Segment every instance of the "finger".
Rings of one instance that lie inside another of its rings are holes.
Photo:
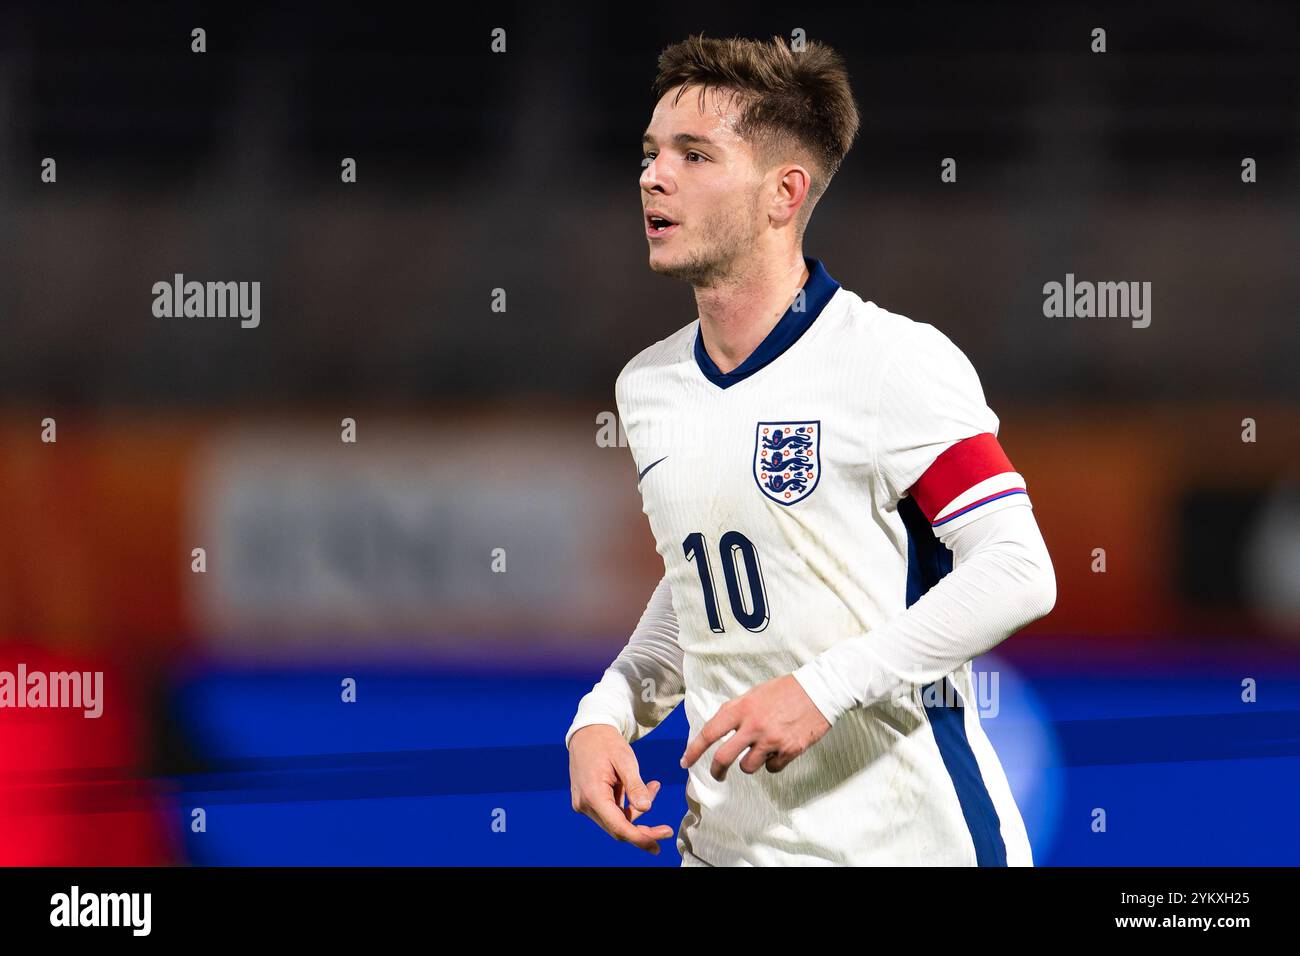
[[[785,755],[777,754],[770,757],[765,765],[770,773],[778,773],[784,770],[798,754],[791,754]]]
[[[629,806],[644,812],[650,808],[651,802],[650,794],[640,776],[637,762],[630,748],[616,757],[613,762]]]
[[[636,844],[654,855],[658,855],[662,849],[658,841],[671,838],[673,834],[672,826],[662,825],[652,827],[637,825],[637,828],[649,845]]]
[[[739,765],[741,770],[747,774],[752,774],[756,772],[775,756],[779,755],[779,751],[758,740],[742,758]]]
[[[681,766],[686,769],[693,765],[705,751],[731,731],[737,729],[741,718],[735,710],[724,705],[715,716],[706,723],[699,734],[689,743],[681,761]]]
[[[653,827],[632,824],[624,818],[623,811],[608,804],[603,804],[595,806],[590,814],[612,837],[623,842],[627,842],[653,855],[658,855],[661,851],[658,841],[673,837],[673,830],[671,826],[661,825]]]
[[[653,802],[661,787],[660,781],[652,780],[647,786],[650,801]],[[632,808],[630,812],[629,820],[634,821],[645,812],[636,808]]]
[[[746,749],[754,746],[757,742],[757,735],[747,731],[742,727],[715,752],[711,767],[711,772],[715,779],[721,781],[725,779],[726,772],[729,767]]]
[[[648,827],[632,824],[624,815],[623,811],[611,799],[594,801],[588,814],[615,839],[633,844],[649,852],[657,854],[659,849],[654,832]]]

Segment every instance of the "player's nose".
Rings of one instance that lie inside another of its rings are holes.
[[[656,189],[666,192],[664,179],[661,177],[662,167],[658,164],[659,156],[647,162],[640,177],[640,184],[643,191],[650,192]]]

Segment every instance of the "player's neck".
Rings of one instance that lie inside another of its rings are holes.
[[[767,266],[760,265],[756,270],[707,288],[696,288],[695,292],[701,325],[701,337],[705,350],[723,374],[739,367],[767,336],[790,307],[809,275],[802,253],[797,249],[789,260]]]

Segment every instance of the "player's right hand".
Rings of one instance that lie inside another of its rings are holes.
[[[668,824],[651,827],[634,823],[636,819],[649,810],[662,785],[655,779],[648,784],[642,782],[633,750],[618,730],[609,725],[594,724],[578,729],[570,740],[570,779],[573,811],[586,814],[616,839],[630,843],[654,855],[661,851],[657,841],[673,837],[673,830]]]

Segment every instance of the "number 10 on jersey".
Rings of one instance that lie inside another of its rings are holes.
[[[767,625],[769,617],[764,584],[758,554],[752,542],[740,532],[732,530],[723,534],[717,544],[732,614],[737,622],[750,631],[762,631]],[[725,632],[718,606],[708,545],[702,532],[693,532],[684,539],[683,548],[686,559],[695,562],[700,579],[710,629],[717,633]],[[750,599],[750,608],[746,609],[738,572],[738,566],[743,566]]]

